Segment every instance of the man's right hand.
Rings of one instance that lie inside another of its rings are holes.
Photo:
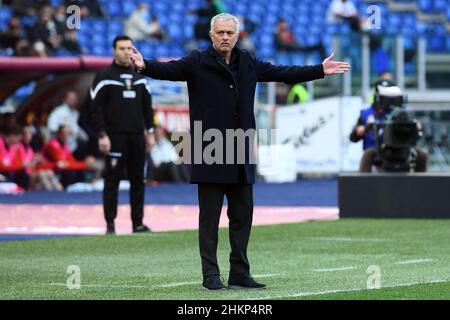
[[[141,54],[136,48],[137,47],[132,46],[132,51],[130,55],[130,59],[134,66],[138,68],[144,68],[145,66],[144,60]]]
[[[364,137],[365,133],[366,133],[365,126],[361,125],[356,128],[356,132],[357,136],[361,138]]]
[[[98,141],[99,145],[99,148],[100,152],[104,153],[104,154],[108,153],[111,149],[111,143],[109,138],[106,134],[101,137],[100,137]]]

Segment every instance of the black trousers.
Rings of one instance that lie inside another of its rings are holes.
[[[130,189],[129,193],[131,210],[131,217],[133,228],[143,224],[144,194],[145,187],[144,178],[145,152],[145,138],[143,134],[108,134],[111,141],[111,152],[106,158],[103,195],[103,204],[104,214],[106,222],[113,222],[117,215],[118,189],[120,180],[124,178],[125,169],[130,183]]]
[[[229,239],[231,248],[230,259],[230,274],[250,274],[250,269],[247,254],[247,248],[251,230],[253,214],[253,185],[223,184],[198,184],[198,195],[200,212],[199,217],[199,244],[202,266],[202,272],[204,276],[215,274],[220,274],[217,258],[218,232],[219,223],[224,197],[226,195],[228,202],[228,209],[227,213],[229,220]]]

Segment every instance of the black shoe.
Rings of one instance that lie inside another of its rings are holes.
[[[265,289],[268,287],[264,284],[262,284],[255,281],[251,275],[247,274],[243,274],[241,275],[230,275],[228,282],[228,289]]]
[[[133,227],[133,233],[147,233],[151,232],[151,229],[149,228],[145,225],[139,225],[141,226]]]
[[[203,289],[208,290],[225,290],[226,288],[221,279],[219,275],[211,275],[207,276],[204,276],[203,282],[202,285]]]
[[[107,226],[106,235],[114,235],[115,233],[115,227],[114,223],[107,223]]]

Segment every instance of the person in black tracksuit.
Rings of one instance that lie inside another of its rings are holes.
[[[114,54],[114,61],[111,66],[97,74],[90,90],[93,124],[98,134],[100,151],[106,155],[106,163],[103,196],[103,202],[104,214],[107,225],[107,234],[115,234],[115,228],[114,221],[117,215],[117,203],[119,183],[126,168],[130,185],[130,194],[131,216],[133,228],[133,232],[150,232],[149,228],[143,224],[144,192],[145,188],[144,177],[145,153],[150,147],[154,140],[153,133],[153,111],[150,91],[147,81],[144,76],[137,74],[130,64],[130,52],[132,45],[131,38],[124,36],[115,37],[113,44]]]

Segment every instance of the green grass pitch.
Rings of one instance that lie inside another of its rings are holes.
[[[201,289],[201,274],[197,231],[184,231],[122,236],[101,236],[10,242],[0,243],[0,299],[168,299],[181,300],[204,299],[450,299],[450,220],[391,220],[349,219],[336,221],[262,226],[253,227],[249,248],[249,257],[254,277],[269,286],[266,290],[249,290],[208,292]],[[221,229],[218,254],[222,275],[227,281],[229,245],[227,229]],[[80,289],[69,289],[66,282],[74,277],[66,271],[72,264],[80,268]],[[380,288],[372,288],[378,283]]]

